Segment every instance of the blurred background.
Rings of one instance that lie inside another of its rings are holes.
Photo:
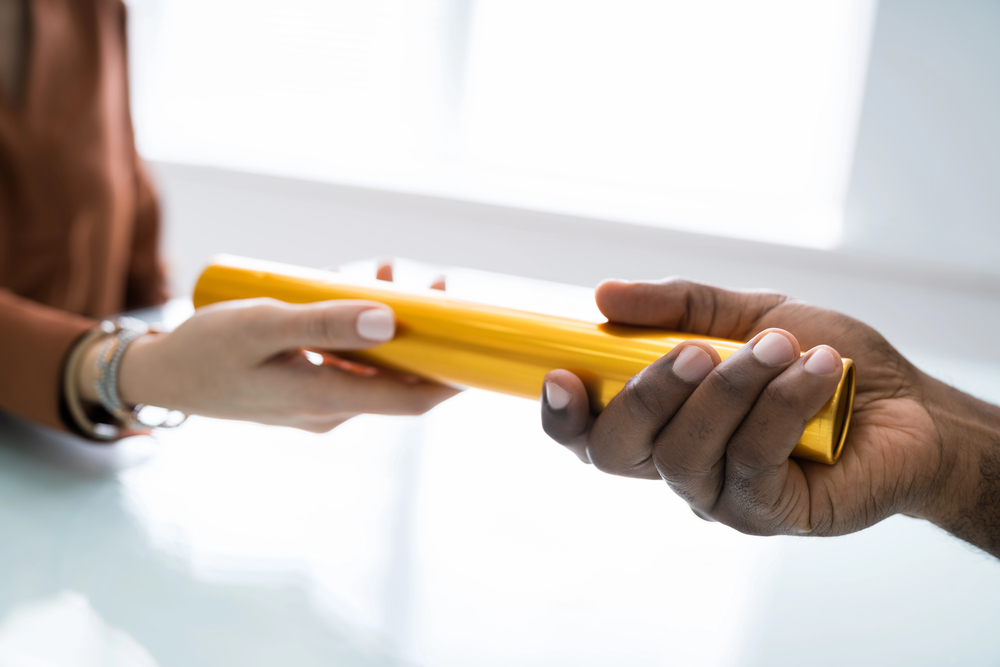
[[[161,180],[181,224],[171,224],[185,259],[192,256],[182,229],[193,192],[179,182],[186,173],[204,181],[223,180],[223,174],[182,169],[191,166],[343,186],[375,196],[380,192],[416,194],[424,206],[453,201],[500,206],[510,218],[542,212],[561,214],[569,232],[574,218],[701,233],[804,247],[881,254],[996,273],[1000,239],[1000,153],[997,10],[994,2],[814,2],[595,2],[495,0],[289,0],[279,9],[257,0],[131,0],[133,107],[140,150],[162,168]],[[283,219],[290,234],[329,230],[338,220],[331,213],[325,221]],[[425,248],[384,245],[382,252],[423,257]],[[189,287],[191,268],[181,265],[177,287]],[[433,258],[461,264],[462,255],[442,252]],[[245,229],[255,221],[238,208]],[[248,182],[258,192],[279,189]],[[314,200],[335,190],[318,188]]]
[[[647,0],[129,0],[132,100],[137,142],[161,189],[174,294],[184,298],[210,255],[225,252],[318,267],[344,265],[370,272],[373,256],[401,256],[400,279],[417,285],[443,269],[456,296],[593,317],[589,288],[605,277],[654,278],[678,274],[733,287],[769,287],[851,314],[875,326],[921,368],[985,399],[1000,403],[1000,184],[1000,3],[990,0],[659,1]],[[545,439],[531,402],[470,391],[419,419],[359,418],[325,436],[198,418],[153,442],[135,440],[98,453],[50,433],[40,449],[22,423],[5,423],[16,444],[3,449],[2,526],[16,538],[0,557],[7,579],[0,589],[0,666],[47,647],[54,628],[80,641],[47,658],[55,665],[520,665],[995,664],[1000,650],[1000,568],[994,560],[920,522],[897,516],[861,534],[828,540],[754,539],[699,520],[661,485],[600,476]]]

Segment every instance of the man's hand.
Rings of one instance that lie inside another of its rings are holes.
[[[599,416],[591,415],[582,381],[565,369],[547,375],[541,415],[546,433],[601,470],[618,475],[665,480],[703,518],[717,520],[749,534],[837,535],[860,530],[898,512],[927,518],[997,554],[1000,546],[1000,521],[992,535],[976,528],[987,519],[971,520],[982,500],[981,463],[992,452],[1000,451],[1000,410],[941,384],[917,370],[872,328],[851,318],[774,293],[729,291],[679,279],[656,283],[605,282],[596,290],[598,307],[612,321],[746,341],[746,346],[723,362],[711,347],[700,341],[687,341],[634,377]],[[806,424],[832,394],[841,376],[841,353],[857,364],[857,387],[853,417],[843,455],[836,466],[788,459]]]

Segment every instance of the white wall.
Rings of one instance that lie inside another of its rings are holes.
[[[955,264],[1000,275],[1000,4],[993,1],[881,0],[877,12],[864,101],[846,211],[845,245],[853,249]]]

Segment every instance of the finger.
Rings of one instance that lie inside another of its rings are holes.
[[[554,370],[547,374],[544,381],[541,399],[541,413],[543,430],[554,440],[571,450],[585,463],[591,463],[587,453],[587,441],[590,428],[595,421],[591,413],[588,395],[582,381],[574,374],[565,370]]]
[[[393,261],[390,257],[386,259],[379,259],[376,274],[376,279],[391,282],[394,280]]]
[[[843,363],[839,353],[827,346],[819,346],[811,350],[768,384],[730,441],[726,454],[726,482],[719,508],[726,522],[748,532],[763,534],[806,532],[810,529],[808,490],[802,471],[789,457],[805,429],[806,422],[814,416],[832,396],[843,374]]]
[[[244,320],[242,330],[248,339],[254,354],[273,355],[292,349],[307,348],[345,350],[370,348],[392,339],[395,332],[394,312],[387,306],[375,302],[348,300],[339,300],[306,304],[289,304],[268,299],[249,302],[243,312]]]
[[[319,351],[320,365],[325,365],[357,375],[366,376],[384,376],[408,384],[416,384],[428,381],[415,375],[391,369],[377,367],[369,364],[343,358],[328,351]],[[306,350],[306,354],[316,354],[315,352]]]
[[[619,323],[657,327],[715,337],[746,340],[757,327],[757,323],[771,310],[785,302],[788,298],[779,294],[763,291],[740,291],[728,290],[683,279],[672,278],[657,282],[638,282],[606,281],[597,287],[595,296],[598,307],[609,320]]]
[[[799,357],[798,344],[794,336],[782,330],[772,329],[760,333],[738,351],[721,363],[705,378],[659,435],[653,448],[653,460],[661,476],[692,506],[709,513],[721,494],[727,444],[766,386]]]
[[[445,400],[459,393],[457,389],[432,382],[407,383],[385,376],[360,376],[326,367],[316,367],[305,379],[299,374],[289,382],[283,383],[292,394],[289,398],[295,404],[299,415],[314,421],[327,417],[338,418],[344,414],[420,415]]]
[[[376,275],[376,279],[390,282],[394,281],[394,276],[393,259],[379,259]],[[429,288],[442,291],[446,290],[446,281],[445,276],[438,276],[431,284]]]
[[[590,435],[588,450],[591,461],[602,471],[618,475],[658,480],[659,476],[652,458],[654,442],[664,427],[698,386],[720,361],[719,353],[704,341],[690,341],[679,346],[632,378],[618,395],[614,397],[596,421]]]

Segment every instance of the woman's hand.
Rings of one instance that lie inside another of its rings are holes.
[[[314,432],[327,432],[357,414],[418,415],[457,393],[453,388],[339,359],[335,352],[371,348],[392,339],[396,328],[392,309],[376,302],[341,300],[309,304],[289,304],[269,299],[254,299],[220,303],[199,309],[192,317],[170,333],[144,335],[132,343],[123,356],[119,373],[119,394],[127,405],[146,404],[200,415],[295,427]],[[98,345],[84,359],[79,387],[82,398],[97,403],[93,372]],[[379,266],[378,278],[392,280],[392,265]],[[322,363],[317,365],[317,355],[306,350],[322,352]]]
[[[395,332],[392,309],[373,302],[343,300],[311,304],[288,304],[268,299],[253,299],[216,304],[200,309],[170,334],[144,336],[133,343],[123,357],[119,378],[120,395],[125,404],[149,404],[193,414],[295,427],[315,432],[327,432],[356,414],[419,415],[457,392],[445,386],[386,373],[360,373],[326,364],[314,365],[303,350],[345,351],[369,348],[390,340]]]
[[[772,293],[729,291],[678,279],[657,283],[605,282],[597,290],[597,304],[610,321],[747,341],[747,346],[724,361],[703,341],[686,342],[636,376],[599,416],[591,415],[582,382],[566,370],[550,372],[542,400],[542,424],[548,434],[600,469],[613,474],[665,480],[701,517],[717,520],[746,533],[836,535],[863,529],[896,512],[922,516],[996,553],[1000,547],[1000,509],[993,509],[993,518],[968,519],[977,512],[983,515],[981,463],[1000,450],[1000,409],[975,400],[919,372],[873,329],[846,316]],[[841,352],[857,364],[857,389],[852,423],[842,457],[836,466],[788,459],[807,422],[832,394],[841,376]],[[995,534],[975,528],[991,523]]]

